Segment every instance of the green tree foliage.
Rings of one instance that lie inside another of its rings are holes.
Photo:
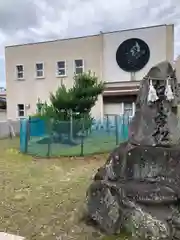
[[[78,119],[83,118],[87,120],[87,121],[91,119],[90,114],[91,109],[95,104],[98,99],[98,95],[99,95],[103,92],[104,86],[102,82],[99,82],[97,77],[89,71],[88,73],[79,74],[74,76],[74,84],[72,88],[68,89],[63,84],[58,88],[55,93],[50,93],[50,104],[44,103],[43,105],[40,101],[37,105],[38,111],[38,115],[42,117],[51,118],[55,120],[62,121],[70,121],[72,114],[74,119]]]
[[[99,83],[98,80],[94,73],[92,76],[91,72],[87,72],[89,73],[84,73],[81,75],[76,75],[74,78],[74,85],[72,89],[73,97],[73,103],[72,108],[73,112],[79,112],[85,114],[90,113],[91,109],[95,104],[98,98],[98,94],[99,95],[103,92],[104,86],[102,82]]]

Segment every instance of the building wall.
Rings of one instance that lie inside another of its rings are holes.
[[[167,25],[166,28],[166,58],[172,65],[174,62],[174,25]]]
[[[180,56],[178,56],[174,64],[174,66],[176,70],[176,76],[178,80],[179,84],[180,82]]]
[[[7,111],[6,110],[0,109],[0,121],[6,121],[7,119]]]
[[[103,57],[104,61],[103,68],[103,76],[105,81],[109,82],[126,81],[130,81],[131,77],[130,73],[124,72],[126,71],[121,70],[116,61],[116,52],[120,44],[124,41],[130,38],[139,38],[145,41],[148,45],[150,49],[150,57],[149,61],[144,68],[135,74],[135,80],[141,80],[153,65],[165,60],[173,61],[174,54],[174,50],[173,48],[174,44],[173,29],[173,24],[168,26],[157,26],[149,28],[136,29],[129,31],[123,31],[111,33],[104,34],[104,46]]]
[[[25,110],[27,115],[35,113],[36,109],[36,104],[38,97],[42,100],[48,100],[50,92],[54,92],[62,81],[67,87],[71,87],[73,85],[74,67],[74,59],[83,59],[84,63],[85,71],[92,70],[100,79],[101,75],[99,70],[102,69],[101,64],[102,38],[99,36],[92,36],[66,40],[62,40],[35,44],[31,44],[8,47],[5,48],[6,68],[7,96],[7,117],[14,120],[17,116],[17,104],[21,104],[30,105],[30,108]],[[56,62],[66,60],[67,68],[67,77],[64,78],[56,77]],[[35,64],[39,62],[44,62],[45,74],[44,78],[37,79],[35,75]],[[17,80],[16,75],[16,65],[23,64],[24,66],[24,80]],[[102,101],[97,101],[97,108],[93,108],[93,114],[100,116],[99,106]]]
[[[174,46],[173,25],[166,26],[160,26],[109,33],[105,33],[93,36],[39,43],[5,47],[6,71],[7,95],[7,119],[17,119],[17,104],[24,104],[31,107],[26,108],[26,115],[34,114],[36,110],[36,104],[39,97],[42,100],[48,100],[50,92],[54,92],[62,82],[68,87],[71,87],[73,83],[74,69],[74,65],[73,63],[75,59],[83,59],[84,63],[85,71],[91,70],[95,72],[99,79],[111,83],[121,81],[130,81],[131,79],[130,74],[120,69],[116,62],[116,51],[121,42],[129,38],[139,38],[143,40],[149,45],[150,51],[150,60],[143,70],[136,73],[135,79],[140,81],[153,65],[161,61],[168,60],[172,62],[174,54]],[[102,96],[99,96],[99,98],[92,110],[92,115],[96,118],[102,118],[104,111],[108,111],[112,105],[110,107],[107,102],[104,110]],[[67,70],[67,77],[61,78],[56,76],[56,62],[66,60]],[[45,73],[44,78],[36,78],[35,73],[35,63],[44,62]],[[16,75],[16,65],[23,64],[24,66],[24,80],[17,80]],[[116,104],[113,108],[122,109],[122,102],[120,107]],[[120,110],[117,114],[121,112]]]
[[[123,115],[125,114],[125,109],[127,106],[127,105],[131,107],[132,111],[130,116],[133,116],[135,112],[135,107],[136,95],[132,95],[126,96],[127,95],[123,96],[114,96],[104,97],[104,103],[103,110],[105,115]],[[114,116],[112,117],[114,120]]]

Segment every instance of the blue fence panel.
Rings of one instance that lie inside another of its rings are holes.
[[[118,116],[113,115],[115,116],[109,115],[111,116],[105,116],[103,120],[104,121],[98,120],[93,121],[92,127],[91,128],[91,132],[98,135],[100,134],[104,134],[106,135],[107,133],[113,136],[116,136],[120,142],[128,140],[128,129],[131,118],[128,116],[122,116],[118,115]],[[33,117],[33,118],[21,120],[20,125],[20,148],[21,152],[25,152],[27,149],[26,150],[27,144],[27,137],[42,137],[46,135],[47,133],[46,128],[46,124],[45,120]],[[27,126],[28,122],[29,120],[29,125]]]
[[[128,139],[128,130],[129,124],[131,120],[132,119],[128,116],[121,116],[120,119],[121,133],[121,138],[123,141],[127,141]]]
[[[118,138],[122,141],[126,141],[128,138],[128,130],[129,124],[131,120],[131,117],[127,116],[122,116],[120,115],[116,116],[114,115],[104,116],[103,122],[100,120],[94,120],[91,129],[93,131],[98,131],[98,135],[100,132],[100,131],[105,132],[103,131],[108,132],[114,134],[117,130],[118,136]],[[117,117],[117,122],[116,122],[115,118]],[[117,127],[116,125],[117,124]]]
[[[45,121],[41,119],[35,118],[31,118],[30,121],[30,136],[35,137],[37,136],[38,137],[42,136],[46,134],[46,130]]]

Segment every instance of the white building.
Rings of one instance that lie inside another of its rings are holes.
[[[165,60],[173,62],[174,58],[174,25],[161,25],[149,27],[134,29],[105,33],[101,33],[97,35],[51,41],[11,46],[5,47],[7,94],[7,117],[13,119],[34,114],[36,110],[36,105],[38,98],[46,101],[49,97],[49,93],[56,90],[58,85],[62,82],[68,87],[72,87],[74,72],[78,73],[90,70],[96,73],[99,79],[105,81],[105,90],[103,94],[92,109],[92,113],[95,118],[101,118],[106,114],[123,114],[127,112],[133,114],[135,110],[135,101],[140,81],[143,77],[153,65]]]

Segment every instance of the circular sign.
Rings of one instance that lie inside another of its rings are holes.
[[[116,61],[120,68],[127,72],[135,72],[140,70],[146,65],[149,60],[150,56],[150,50],[148,46],[143,40],[137,38],[134,38],[126,40],[118,47],[116,54]]]

